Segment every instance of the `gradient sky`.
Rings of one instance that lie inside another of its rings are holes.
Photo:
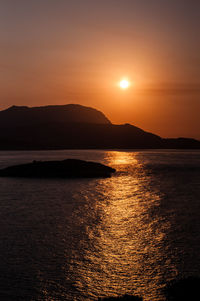
[[[166,137],[188,136],[200,139],[200,26],[200,0],[70,0],[0,0],[0,111],[12,105],[21,105],[34,106],[52,104],[78,103],[102,110],[113,123],[130,123],[157,134]],[[128,77],[133,84],[127,91],[120,90],[117,84],[122,77]]]

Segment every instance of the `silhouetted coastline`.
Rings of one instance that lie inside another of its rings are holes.
[[[0,150],[31,150],[84,149],[200,149],[200,141],[189,138],[176,138],[166,139],[162,138],[157,135],[147,132],[135,126],[128,124],[116,125],[111,123],[103,113],[92,108],[85,107],[80,105],[66,105],[64,106],[57,106],[35,107],[31,108],[14,106],[0,112]]]

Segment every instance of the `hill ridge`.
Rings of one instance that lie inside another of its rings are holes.
[[[26,125],[37,124],[40,120],[46,122],[52,121],[53,122],[57,121],[57,122],[61,121],[68,122],[79,122],[100,123],[111,124],[110,120],[100,111],[96,109],[89,107],[77,104],[67,104],[65,105],[53,105],[32,107],[24,106],[14,106],[16,105],[10,107],[5,110],[0,111],[0,126],[5,125],[9,126],[9,124],[16,123],[19,125]]]
[[[52,105],[39,107],[13,106],[0,112],[0,150],[8,150],[22,149],[26,150],[33,149],[115,149],[148,149],[163,148],[200,149],[200,141],[190,138],[168,138],[164,139],[159,136],[127,123],[119,125],[110,123],[110,121],[102,112],[95,109],[77,104],[69,104],[65,105]]]

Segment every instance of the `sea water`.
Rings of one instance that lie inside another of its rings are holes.
[[[165,300],[164,289],[167,283],[174,279],[191,276],[200,276],[200,151],[154,150],[137,151],[66,150],[62,151],[0,151],[0,168],[36,160],[49,160],[75,158],[100,162],[116,168],[116,172],[111,178],[91,179],[44,179],[0,178],[0,300],[23,301],[87,300],[96,300],[101,297],[118,296],[125,294],[142,296],[144,301]]]

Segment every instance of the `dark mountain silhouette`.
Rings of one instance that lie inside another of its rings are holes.
[[[129,124],[119,125],[115,125],[110,122],[103,113],[94,109],[79,105],[69,104],[71,105],[57,106],[35,107],[33,108],[13,106],[6,110],[0,112],[0,149],[50,149],[79,149],[88,148],[92,149],[99,148],[105,149],[114,148],[124,149],[139,148],[200,148],[200,141],[193,139],[182,138],[176,139],[164,139],[151,133],[146,132],[139,128]]]
[[[200,141],[199,141],[195,139],[189,138],[185,138],[181,137],[179,138],[171,138],[163,139],[164,143],[164,147],[174,149],[190,149],[188,148],[199,149],[200,147]]]
[[[0,126],[12,126],[10,125],[17,126],[28,126],[37,125],[41,123],[69,122],[89,123],[102,124],[110,124],[111,122],[107,119],[103,113],[99,111],[92,108],[73,104],[63,105],[58,106],[58,105],[39,107],[35,107],[31,108],[24,106],[13,106],[3,111],[0,111]]]

